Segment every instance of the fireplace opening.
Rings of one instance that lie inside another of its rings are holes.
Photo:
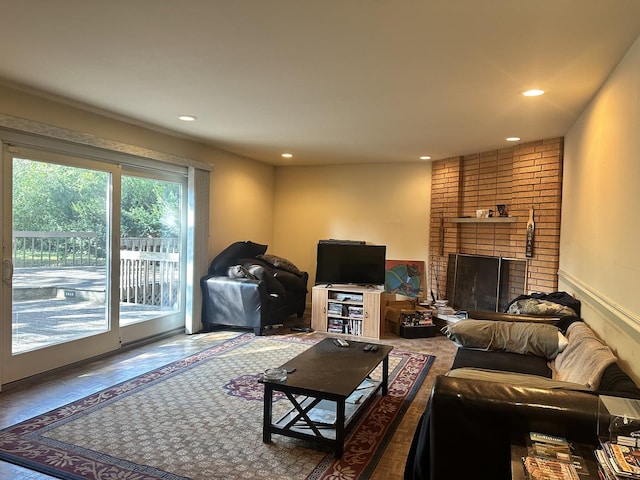
[[[446,292],[450,305],[457,310],[481,310],[499,312],[504,312],[512,300],[526,291],[526,282],[527,260],[490,256],[462,254],[450,254],[448,258]]]

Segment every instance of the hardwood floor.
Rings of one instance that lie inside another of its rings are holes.
[[[192,335],[177,335],[123,351],[104,358],[5,386],[0,394],[0,428],[4,428],[81,398],[85,396],[202,350],[237,335],[238,331],[222,331]],[[456,349],[455,345],[444,336],[438,335],[432,338],[418,339],[405,339],[388,335],[379,342],[389,344],[398,349],[435,355],[436,359],[372,476],[372,480],[387,480],[402,479],[405,460],[417,422],[425,407],[435,377],[446,372],[451,366]],[[0,461],[0,479],[40,480],[55,478]],[[286,327],[275,331],[272,335],[303,335],[320,338],[325,335],[318,333],[293,333]]]

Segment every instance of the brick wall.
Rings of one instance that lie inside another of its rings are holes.
[[[429,263],[429,288],[435,292],[438,287],[440,298],[444,298],[446,290],[446,272],[449,253],[479,254],[519,259],[525,259],[526,225],[530,208],[534,208],[535,234],[533,257],[528,259],[526,292],[551,292],[557,290],[561,205],[563,138],[555,138],[521,144],[514,147],[439,160],[433,163]],[[492,209],[497,216],[496,204],[507,204],[509,216],[518,218],[515,223],[453,223],[449,220],[454,217],[476,217],[476,209]]]

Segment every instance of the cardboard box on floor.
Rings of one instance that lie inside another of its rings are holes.
[[[405,299],[401,300],[387,300],[384,309],[384,317],[385,333],[390,333],[396,336],[400,336],[400,326],[404,315],[412,315],[421,310],[427,310],[427,309],[418,305],[415,299]]]

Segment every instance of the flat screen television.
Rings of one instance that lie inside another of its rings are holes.
[[[385,272],[386,246],[380,245],[370,245],[355,243],[327,243],[319,242],[317,250],[316,284],[344,284],[367,285],[381,285],[385,283]]]

